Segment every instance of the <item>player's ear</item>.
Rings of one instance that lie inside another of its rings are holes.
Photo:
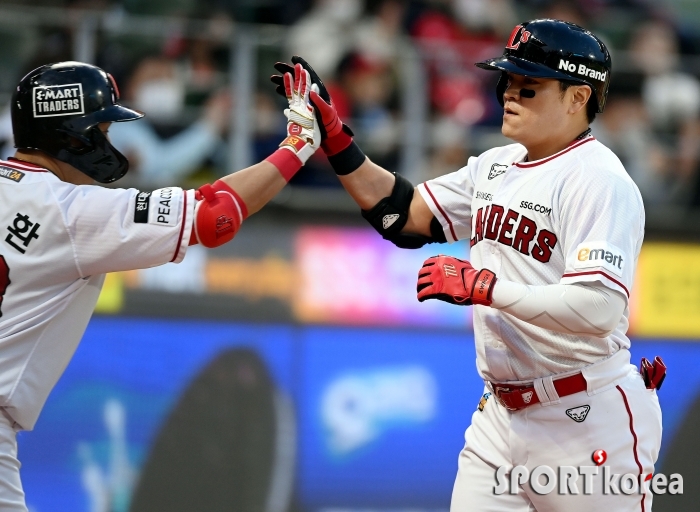
[[[568,89],[570,93],[569,114],[575,114],[582,110],[586,111],[586,103],[590,100],[592,91],[589,85],[582,85],[578,86],[573,86]]]

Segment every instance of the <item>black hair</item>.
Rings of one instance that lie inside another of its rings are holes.
[[[588,100],[586,106],[586,112],[588,123],[591,124],[595,119],[597,112],[597,100],[595,96],[595,93],[591,87],[591,95]],[[560,80],[560,89],[562,96],[567,89],[572,86],[585,85],[579,82]]]

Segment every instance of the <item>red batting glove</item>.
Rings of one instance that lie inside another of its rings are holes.
[[[327,156],[332,156],[347,148],[352,142],[352,131],[343,124],[338,115],[334,105],[327,103],[316,91],[311,91],[310,96],[310,102],[314,107],[323,127],[322,134],[326,135],[322,139],[321,146]]]
[[[317,86],[318,90],[311,93],[310,100],[316,110],[316,114],[319,121],[322,140],[321,146],[328,157],[332,156],[347,148],[352,142],[353,133],[339,118],[331,97],[324,83],[308,62],[298,56],[292,56],[292,64],[278,62],[273,66],[281,75],[273,75],[269,78],[276,86],[276,92],[282,96],[289,97],[289,92],[283,79],[286,74],[298,75],[297,67],[300,66],[308,72],[312,83]]]
[[[477,270],[467,261],[444,255],[438,255],[427,259],[419,272],[417,287],[417,297],[420,302],[430,299],[436,299],[458,305],[469,305],[476,304],[490,306],[492,302],[492,291],[497,279],[495,273],[487,269]]]
[[[314,108],[321,136],[321,146],[336,174],[342,176],[352,173],[365,162],[366,157],[354,142],[352,130],[340,120],[329,93],[322,81],[310,65],[302,58],[295,55],[292,59],[294,66],[280,61],[273,67],[283,75],[271,75],[271,80],[276,86],[276,92],[289,97],[288,90],[284,77],[294,69],[297,75],[296,69],[300,67],[307,72],[316,90],[310,93],[309,99]]]

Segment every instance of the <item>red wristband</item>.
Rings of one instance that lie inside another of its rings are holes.
[[[472,304],[477,304],[490,306],[492,302],[493,289],[497,280],[496,274],[488,269],[483,269],[478,272],[471,291],[471,300]]]
[[[287,182],[302,168],[302,161],[288,149],[280,148],[264,160],[269,162],[275,166],[283,177]]]
[[[353,140],[351,136],[344,131],[342,131],[335,136],[329,138],[322,142],[322,148],[327,156],[332,156],[338,153],[347,148],[351,144]]]

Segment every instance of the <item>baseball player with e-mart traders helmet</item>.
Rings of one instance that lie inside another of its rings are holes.
[[[32,429],[48,396],[75,351],[96,304],[105,273],[183,261],[189,244],[215,247],[232,240],[246,216],[256,212],[277,193],[300,168],[320,144],[320,130],[308,100],[311,85],[309,75],[298,68],[294,83],[290,74],[285,77],[286,95],[289,102],[287,135],[276,152],[262,162],[194,190],[169,187],[150,192],[92,186],[93,182],[110,183],[119,179],[128,171],[128,160],[110,144],[107,133],[111,123],[136,120],[143,114],[120,105],[118,87],[111,76],[95,66],[72,61],[38,67],[21,80],[12,98],[12,124],[17,152],[14,158],[0,162],[0,226],[5,230],[0,240],[0,511],[27,511],[19,473],[16,431]]]
[[[406,179],[385,170],[368,160],[353,140],[351,130],[341,122],[321,81],[301,58],[292,61],[303,64],[321,91],[310,96],[323,125],[321,145],[345,188],[362,208],[362,214],[384,238],[405,249],[435,242],[471,241],[471,261],[441,255],[428,259],[418,274],[418,300],[436,299],[473,307],[478,370],[485,382],[484,394],[465,435],[466,444],[459,457],[451,511],[650,511],[652,499],[650,492],[604,494],[603,470],[593,480],[589,495],[583,492],[581,477],[575,492],[539,494],[529,480],[518,482],[510,492],[495,492],[496,473],[522,465],[525,469],[594,466],[593,453],[604,449],[610,474],[631,475],[643,484],[654,469],[661,441],[661,413],[656,393],[666,371],[661,361],[643,367],[643,375],[630,362],[628,327],[630,291],[644,233],[644,211],[639,191],[616,156],[590,135],[589,123],[604,109],[611,73],[611,58],[601,39],[579,26],[556,20],[534,20],[514,27],[502,56],[476,64],[481,68],[501,72],[496,94],[504,110],[502,133],[517,143],[492,149],[470,159],[463,169],[413,187]],[[278,62],[276,69],[286,73],[291,66]],[[281,76],[272,76],[280,91]]]

